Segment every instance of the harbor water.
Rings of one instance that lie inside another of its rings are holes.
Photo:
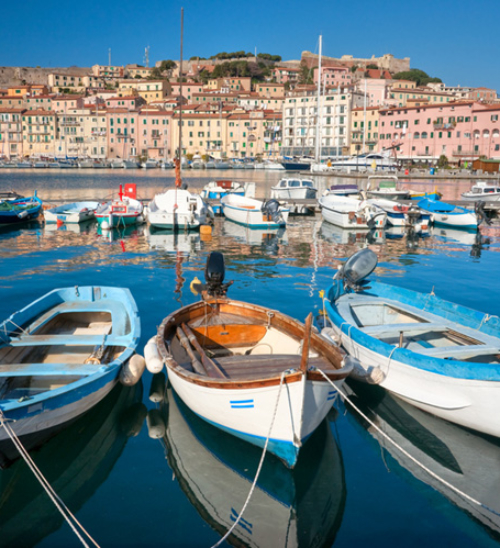
[[[330,226],[318,214],[290,217],[287,228],[277,231],[251,230],[217,217],[212,234],[155,232],[144,225],[102,232],[95,223],[61,227],[37,222],[0,229],[0,316],[2,320],[55,287],[103,285],[129,287],[139,307],[142,333],[139,354],[167,314],[200,298],[189,289],[194,277],[202,278],[207,257],[212,250],[224,253],[231,297],[274,308],[302,321],[312,310],[319,328],[322,323],[320,290],[328,288],[339,264],[354,252],[368,245],[380,257],[375,276],[381,281],[446,299],[494,315],[500,314],[500,223],[482,227],[479,233],[435,228],[425,237],[389,230],[359,233]],[[350,397],[397,445],[391,443],[340,399],[312,438],[303,447],[297,468],[292,472],[268,455],[258,482],[242,520],[224,545],[260,547],[323,546],[492,547],[500,542],[500,440],[484,437],[427,415],[374,388],[348,383]],[[140,384],[132,388],[116,387],[103,402],[31,453],[53,487],[100,546],[185,547],[214,546],[232,524],[244,504],[258,466],[261,451],[221,432],[197,418],[175,397],[164,373],[153,376],[146,371]],[[21,459],[4,459],[0,473],[0,547],[26,546],[55,547],[76,546],[80,543]],[[148,200],[174,181],[172,172],[157,170],[1,170],[0,191],[12,189],[26,195],[36,190],[45,204],[79,200],[104,200],[117,195],[120,184],[136,183],[138,199]],[[237,170],[184,172],[184,180],[196,191],[212,179],[231,179],[257,182],[257,198],[270,197],[270,189],[285,173]],[[450,201],[471,187],[471,181],[423,181],[403,182],[401,187],[430,192],[436,188]],[[312,177],[320,192],[334,183],[353,183],[354,179]],[[422,467],[397,448],[402,446]]]

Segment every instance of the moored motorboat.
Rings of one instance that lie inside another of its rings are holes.
[[[224,215],[228,219],[234,222],[253,228],[265,228],[285,226],[289,215],[289,209],[282,206],[275,200],[262,201],[232,194],[228,194],[221,199],[221,203]]]
[[[267,449],[280,458],[291,468],[296,464],[300,447],[321,423],[330,409],[346,376],[352,371],[353,365],[338,349],[312,330],[312,313],[308,318],[306,326],[276,310],[230,299],[225,294],[230,283],[224,284],[224,262],[221,253],[212,252],[205,268],[206,285],[195,284],[204,297],[201,301],[184,307],[168,315],[159,327],[155,341],[159,357],[166,364],[169,380],[176,393],[192,411],[208,422],[240,438],[262,447],[267,443]]]
[[[119,198],[99,205],[95,212],[95,216],[100,225],[103,229],[107,229],[115,227],[124,227],[130,225],[139,224],[144,222],[143,209],[143,203],[130,196],[126,196],[122,190],[122,185],[120,185]]]
[[[367,183],[366,190],[368,198],[381,198],[391,200],[402,200],[409,199],[410,194],[410,190],[402,190],[397,188],[398,180],[397,176],[369,176]]]
[[[117,382],[122,367],[132,356],[139,341],[140,331],[138,312],[134,299],[127,289],[108,287],[92,286],[56,289],[36,300],[11,316],[0,325],[1,334],[0,353],[0,411],[10,423],[12,429],[18,437],[38,433],[65,423],[84,413],[103,398]],[[9,439],[5,429],[0,429],[0,440]]]
[[[472,186],[471,190],[462,194],[462,198],[465,200],[469,200],[476,201],[481,200],[487,202],[495,202],[500,201],[500,186],[496,185],[483,181],[477,181],[475,185]]]
[[[304,179],[285,178],[280,180],[276,186],[271,187],[271,197],[279,200],[290,199],[316,199],[317,188],[314,187],[312,180]]]
[[[333,185],[323,194],[332,194],[340,196],[354,196],[359,194],[359,187],[355,184],[341,184],[339,185]]]
[[[461,206],[455,205],[440,201],[423,199],[417,202],[418,207],[423,211],[429,213],[432,221],[434,225],[447,226],[455,228],[478,230],[478,217],[475,212]]]
[[[386,389],[414,406],[445,419],[480,432],[500,437],[500,426],[496,418],[500,410],[500,319],[496,316],[490,316],[438,298],[433,292],[424,294],[381,283],[365,280],[377,265],[377,257],[371,250],[365,249],[351,257],[337,273],[324,301],[325,310],[331,322],[332,339],[342,344],[349,354],[356,356],[361,366],[359,376]],[[328,337],[329,328],[322,333]]]
[[[99,202],[89,201],[85,201],[81,202],[76,202],[68,204],[64,204],[44,211],[45,223],[81,223],[95,218],[95,213],[99,205]]]
[[[201,197],[205,200],[215,200],[220,202],[221,199],[228,194],[233,194],[241,196],[246,196],[250,198],[255,198],[255,183],[249,182],[241,183],[237,181],[227,180],[217,180],[215,181],[211,181],[204,186],[201,193]],[[215,215],[222,214],[222,207],[218,203],[211,206]]]
[[[430,214],[422,211],[414,204],[407,204],[385,199],[378,198],[374,199],[369,199],[368,202],[386,212],[388,224],[395,226],[410,227],[414,228],[417,232],[428,231],[430,224]]]
[[[379,208],[376,207],[365,200],[358,200],[353,198],[331,194],[327,194],[319,199],[319,204],[322,216],[325,221],[343,228],[350,228],[358,230],[369,230],[375,228],[381,228],[385,227],[387,220],[387,214]]]

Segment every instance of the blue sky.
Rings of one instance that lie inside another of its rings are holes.
[[[500,2],[493,0],[443,0],[412,2],[388,0],[376,2],[364,0],[312,0],[299,2],[295,0],[243,0],[179,1],[175,0],[140,2],[109,0],[80,2],[27,0],[19,3],[10,0],[2,4],[0,22],[0,66],[90,66],[97,63],[107,64],[110,47],[112,64],[142,63],[146,46],[150,47],[150,65],[160,59],[179,59],[180,8],[184,6],[184,57],[199,56],[208,57],[222,51],[256,51],[282,55],[284,60],[299,59],[303,50],[318,52],[318,35],[323,35],[323,54],[334,57],[349,53],[356,57],[369,57],[391,53],[396,57],[411,57],[411,68],[419,68],[451,85],[485,86],[500,90],[500,41],[495,30],[500,18]]]

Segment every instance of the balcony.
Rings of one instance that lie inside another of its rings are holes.
[[[456,125],[456,122],[447,122],[449,123],[439,122],[436,121],[432,123],[435,130],[451,130],[455,129]]]

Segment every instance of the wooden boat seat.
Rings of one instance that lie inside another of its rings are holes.
[[[414,334],[427,332],[431,331],[436,332],[444,332],[450,329],[449,327],[442,324],[427,322],[409,323],[393,324],[372,326],[360,328],[363,333],[377,338],[391,336],[397,336],[401,331],[405,334]]]
[[[281,354],[261,354],[259,355],[238,355],[218,358],[214,360],[227,377],[234,380],[256,379],[273,377],[279,375],[284,371],[288,369],[300,369],[301,355]],[[328,360],[320,356],[308,358],[308,367],[314,367],[326,371],[335,371],[334,367]]]
[[[448,357],[456,359],[465,359],[471,357],[485,355],[496,355],[500,354],[500,348],[487,345],[470,345],[466,346],[453,346],[437,347],[420,350],[417,352],[424,355],[443,359]]]
[[[101,364],[79,364],[57,363],[33,363],[21,364],[12,364],[0,365],[0,377],[51,376],[87,376],[95,373],[104,366]]]

